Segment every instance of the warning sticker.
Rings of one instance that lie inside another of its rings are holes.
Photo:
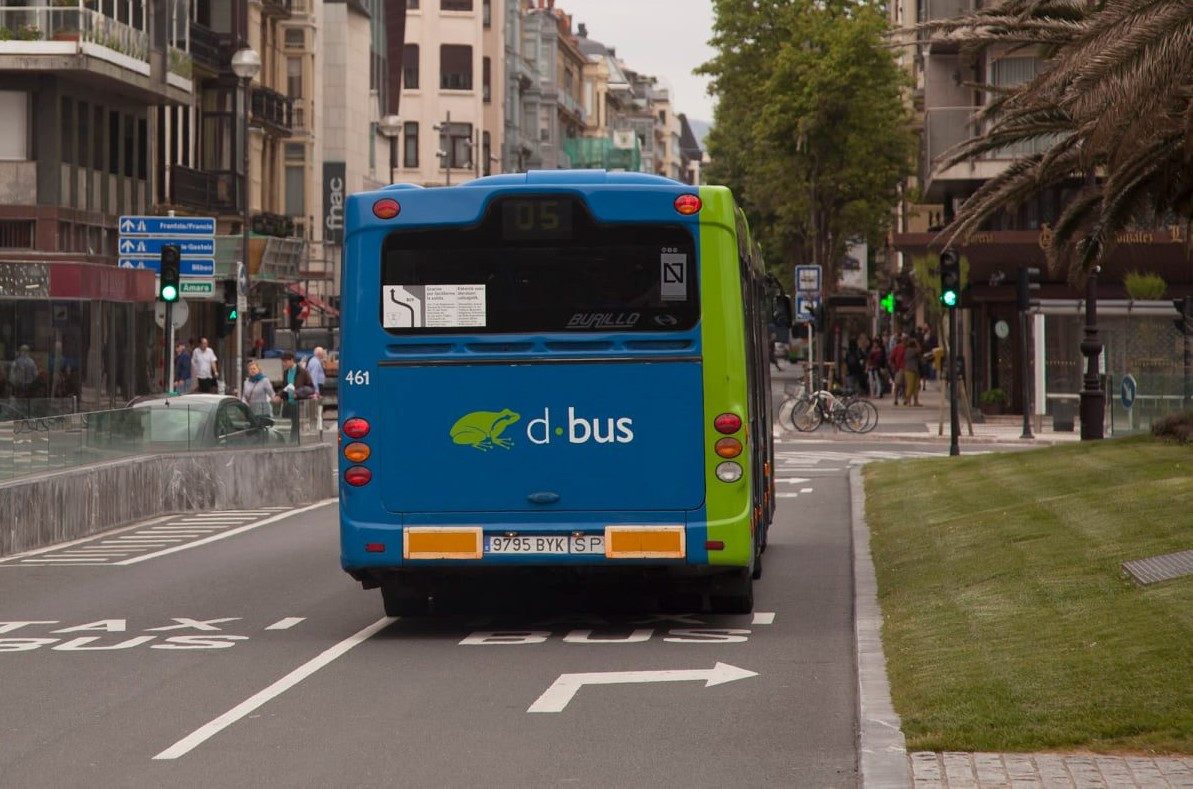
[[[387,285],[383,287],[382,325],[386,328],[439,328],[484,327],[487,320],[485,286],[480,284],[442,284],[438,285]]]
[[[687,299],[687,255],[678,253],[661,253],[660,258],[660,269],[661,299],[665,301],[678,301]]]

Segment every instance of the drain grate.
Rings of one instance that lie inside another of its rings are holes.
[[[1148,585],[1189,575],[1193,575],[1193,549],[1179,552],[1125,562],[1121,565],[1140,585]]]

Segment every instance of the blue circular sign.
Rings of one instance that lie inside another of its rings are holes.
[[[1132,375],[1126,374],[1122,380],[1120,391],[1121,399],[1124,408],[1131,408],[1136,397],[1137,387],[1136,381]]]

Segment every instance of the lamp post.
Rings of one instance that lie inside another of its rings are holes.
[[[389,140],[389,174],[388,178],[391,183],[393,182],[393,171],[396,167],[397,155],[397,138],[400,132],[401,124],[399,116],[395,114],[387,114],[380,119],[378,123],[378,127],[381,134]]]
[[[249,273],[250,175],[249,123],[250,107],[250,84],[261,68],[261,60],[259,54],[247,45],[234,53],[231,59],[231,68],[240,82],[242,98],[241,131],[243,154],[242,217],[242,250],[241,263],[244,274],[243,282],[244,294],[247,300],[249,285]],[[244,337],[243,332],[244,316],[238,314],[235,331],[235,377],[232,384],[243,379],[242,361]]]
[[[1105,409],[1105,394],[1102,390],[1098,362],[1103,346],[1100,340],[1097,324],[1097,279],[1101,266],[1094,266],[1088,275],[1086,283],[1086,289],[1084,337],[1080,344],[1080,351],[1086,358],[1086,371],[1083,380],[1083,388],[1079,394],[1079,405],[1081,425],[1080,437],[1082,441],[1103,439],[1103,425]]]

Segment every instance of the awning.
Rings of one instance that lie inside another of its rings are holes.
[[[292,293],[303,296],[306,301],[313,307],[323,312],[329,316],[338,318],[340,315],[339,310],[321,300],[318,296],[308,293],[305,287],[298,283],[292,283],[287,286],[287,290]]]

